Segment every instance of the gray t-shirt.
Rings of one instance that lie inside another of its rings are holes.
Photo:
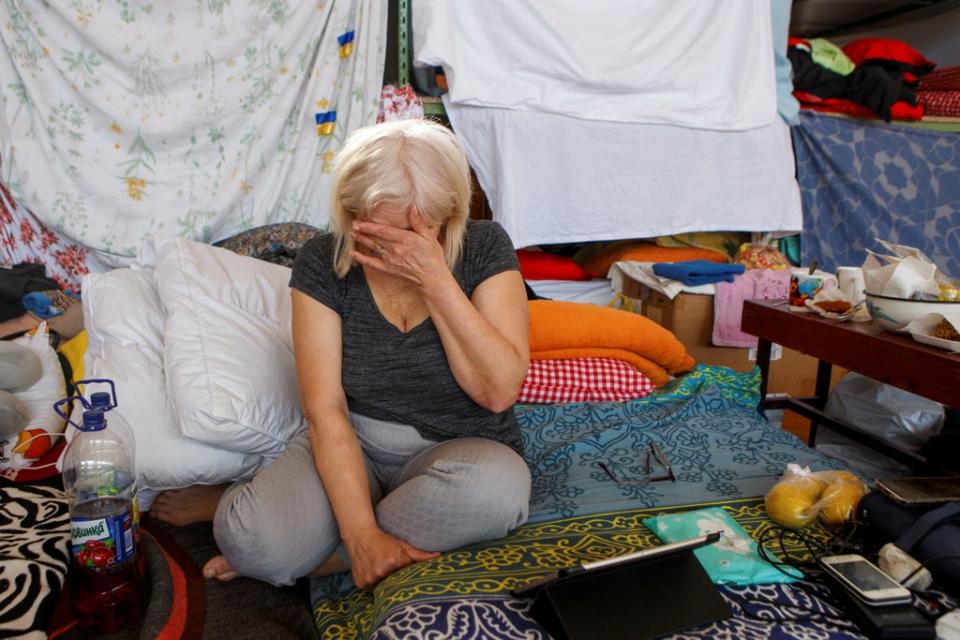
[[[324,233],[307,242],[298,254],[293,268],[290,286],[312,297],[340,315],[342,323],[342,384],[351,411],[368,417],[411,425],[425,438],[439,441],[461,437],[485,437],[501,442],[522,453],[519,430],[513,408],[496,414],[475,403],[458,385],[449,366],[438,331],[430,317],[405,334],[383,317],[372,296],[361,267],[354,267],[340,280],[333,271],[334,237]],[[508,235],[498,223],[490,221],[470,221],[467,226],[462,257],[452,272],[468,298],[481,282],[499,273],[519,268],[514,248]]]

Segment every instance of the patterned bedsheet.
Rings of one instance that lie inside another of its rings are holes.
[[[797,438],[767,424],[757,413],[758,373],[739,374],[723,368],[702,366],[643,400],[624,403],[586,403],[518,407],[526,454],[534,476],[530,521],[506,538],[470,546],[397,571],[370,592],[356,592],[347,576],[313,581],[314,613],[322,638],[547,638],[527,613],[528,602],[509,597],[509,589],[539,575],[583,561],[607,557],[658,544],[641,520],[654,514],[720,504],[755,537],[770,525],[760,498],[791,461],[821,469],[838,466],[802,444]],[[683,637],[711,638],[724,637],[848,638],[861,636],[822,598],[823,592],[816,585],[800,584],[720,588],[735,614],[731,619],[685,633]],[[669,457],[678,481],[643,483],[644,450],[655,440]],[[619,488],[598,465],[602,460],[618,477],[635,480]]]
[[[536,522],[568,516],[632,508],[675,505],[763,495],[791,461],[816,469],[839,468],[837,463],[810,449],[792,434],[771,426],[756,413],[759,396],[759,369],[743,375],[726,368],[703,366],[642,399],[623,403],[582,403],[518,406],[517,411],[524,441],[525,454],[533,474],[530,522]],[[620,479],[633,480],[644,478],[645,452],[651,442],[656,442],[668,456],[678,482],[631,483],[618,487],[598,464],[602,462]]]
[[[924,130],[872,121],[803,112],[799,126],[792,128],[803,211],[802,254],[803,265],[818,261],[820,268],[830,271],[841,265],[860,266],[866,257],[865,249],[881,250],[874,238],[919,248],[949,274],[960,278],[960,136],[956,133]]]

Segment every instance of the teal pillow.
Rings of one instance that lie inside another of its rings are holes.
[[[719,542],[696,549],[694,553],[715,584],[744,585],[794,582],[803,577],[799,570],[788,568],[784,570],[795,572],[796,578],[792,578],[759,556],[757,544],[741,526],[720,507],[705,509],[661,516],[645,519],[643,523],[665,543],[679,542],[699,537],[715,531],[721,531],[723,535]]]

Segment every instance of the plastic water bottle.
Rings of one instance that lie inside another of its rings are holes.
[[[121,420],[107,422],[107,412],[116,406],[116,395],[112,381],[98,380],[110,384],[113,394],[94,393],[89,402],[81,396],[62,400],[55,405],[56,410],[80,431],[70,442],[63,456],[63,479],[70,509],[74,585],[74,603],[81,625],[112,633],[141,617],[144,603],[138,566],[135,495],[136,491],[133,434]],[[80,400],[84,408],[81,425],[69,419],[59,408],[71,400]]]
[[[131,469],[135,469],[135,438],[128,422],[119,414],[115,412],[109,415],[106,414],[117,407],[115,400],[115,390],[112,382],[104,379],[79,380],[73,384],[79,388],[91,383],[105,382],[111,385],[112,395],[106,392],[95,392],[90,395],[89,403],[92,409],[102,409],[105,417],[109,422],[110,428],[113,434],[126,440],[129,444],[129,449],[131,453]],[[134,470],[133,475],[133,485],[130,490],[135,544],[139,548],[140,540],[139,536],[140,516],[138,493],[140,486],[139,479]],[[138,572],[143,576],[145,569],[145,556],[142,552],[137,554]]]

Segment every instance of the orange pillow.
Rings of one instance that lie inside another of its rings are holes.
[[[661,247],[655,244],[647,242],[637,242],[614,245],[586,261],[583,266],[586,271],[597,277],[606,278],[610,267],[617,261],[665,262],[680,262],[694,260],[707,260],[712,262],[725,263],[730,262],[727,255],[713,250],[691,247]]]

